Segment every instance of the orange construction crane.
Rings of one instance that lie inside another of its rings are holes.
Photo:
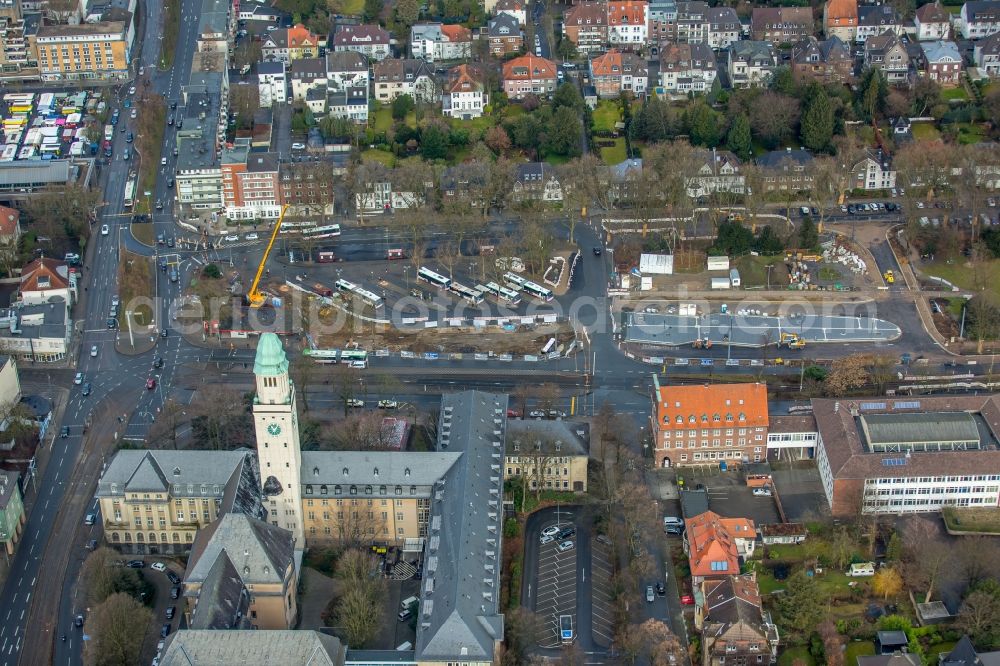
[[[288,207],[287,204],[282,207],[280,215],[275,224],[271,235],[253,281],[247,294],[247,299],[251,308],[258,308],[265,304],[267,300],[267,296],[258,290],[260,280],[265,270],[265,266],[279,232],[283,219]]]

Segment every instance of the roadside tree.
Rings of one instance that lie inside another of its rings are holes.
[[[153,618],[151,611],[127,594],[115,593],[94,608],[87,620],[87,631],[93,639],[87,643],[85,650],[85,664],[96,666],[130,666],[139,662],[142,645],[149,625]]]

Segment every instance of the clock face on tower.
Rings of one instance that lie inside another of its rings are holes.
[[[270,435],[275,436],[279,435],[281,432],[281,427],[276,423],[272,423],[267,426],[267,431]]]

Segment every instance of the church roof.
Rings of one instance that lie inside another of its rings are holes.
[[[263,333],[257,347],[253,373],[259,376],[276,376],[286,374],[288,370],[288,361],[279,337],[273,333]]]

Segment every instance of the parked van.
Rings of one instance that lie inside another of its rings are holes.
[[[409,610],[412,605],[418,602],[418,597],[412,596],[401,601],[401,610]]]
[[[396,651],[409,651],[413,649],[412,644],[408,641],[396,647]]]
[[[874,576],[875,574],[875,562],[865,562],[863,563],[857,563],[851,564],[850,568],[846,573],[847,576],[857,577]]]

